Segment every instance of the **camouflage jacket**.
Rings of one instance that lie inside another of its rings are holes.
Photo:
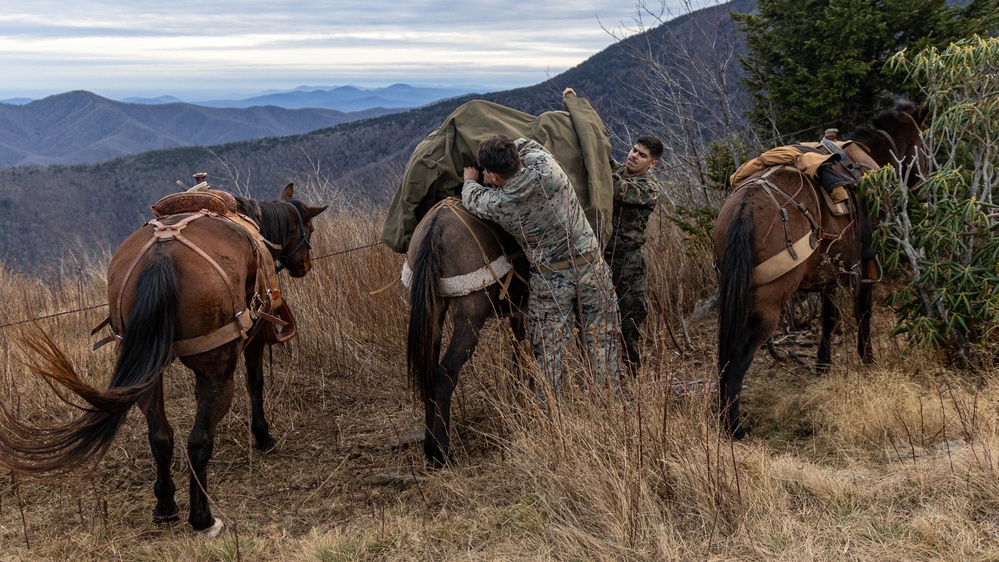
[[[614,186],[614,199],[612,219],[613,230],[611,239],[605,250],[605,255],[608,259],[624,257],[628,254],[640,250],[646,239],[646,228],[650,217],[658,201],[658,187],[649,175],[625,176],[625,166],[612,160],[612,167]]]
[[[568,177],[553,156],[539,143],[521,138],[516,141],[523,167],[499,188],[488,188],[472,180],[465,181],[462,192],[462,202],[466,209],[482,218],[494,221],[517,239],[534,268],[587,254],[599,249],[599,242],[586,218]]]

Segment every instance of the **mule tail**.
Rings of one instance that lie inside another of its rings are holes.
[[[440,215],[435,213],[430,219],[426,235],[421,238],[415,252],[414,263],[409,264],[412,271],[412,279],[410,287],[410,312],[407,342],[407,365],[410,382],[414,390],[422,400],[427,401],[432,398],[434,391],[434,376],[439,361],[442,343],[442,327],[446,310],[442,293],[441,273],[442,269],[441,258],[442,250],[439,230],[436,225]]]
[[[173,359],[172,344],[175,338],[178,289],[178,276],[171,259],[154,248],[147,262],[137,275],[135,288],[136,298],[126,326],[127,330],[107,391],[98,391],[83,380],[54,341],[40,329],[23,333],[20,345],[29,357],[28,367],[55,388],[62,386],[84,401],[81,414],[61,425],[45,428],[35,428],[16,419],[7,406],[0,406],[0,465],[14,472],[28,474],[54,474],[65,473],[84,465],[99,463],[108,450],[132,406],[151,392],[160,381],[160,375]]]
[[[746,199],[728,226],[723,256],[719,265],[719,277],[718,368],[720,373],[725,373],[733,363],[739,361],[739,357],[747,344],[748,338],[751,281],[755,266],[754,247],[754,227],[751,214],[746,210]]]

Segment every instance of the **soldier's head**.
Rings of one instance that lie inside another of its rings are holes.
[[[510,137],[503,135],[495,135],[480,143],[478,155],[478,160],[487,175],[491,175],[491,178],[484,178],[484,182],[499,186],[519,171],[522,166],[518,151],[514,142]]]
[[[654,136],[641,136],[636,141],[629,154],[625,164],[625,175],[630,176],[643,174],[656,165],[664,150],[662,142]]]

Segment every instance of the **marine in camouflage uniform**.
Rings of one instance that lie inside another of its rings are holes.
[[[649,309],[647,294],[647,267],[645,257],[642,249],[646,239],[646,227],[658,201],[658,187],[648,174],[648,170],[656,164],[662,153],[662,143],[653,137],[641,137],[636,141],[624,165],[612,160],[614,184],[613,230],[611,239],[605,249],[604,258],[611,265],[613,281],[618,298],[625,360],[631,374],[636,374],[641,365],[643,357],[642,325],[647,317]]]
[[[558,396],[561,391],[567,348],[577,328],[586,345],[589,366],[595,383],[601,385],[609,383],[616,394],[620,393],[620,379],[618,371],[619,336],[618,316],[609,265],[601,259],[599,242],[586,218],[568,177],[551,154],[534,140],[517,139],[514,143],[522,167],[504,180],[483,162],[487,177],[492,173],[496,187],[486,187],[479,183],[476,168],[466,168],[462,199],[465,209],[485,219],[494,221],[518,240],[532,267],[528,312],[529,326],[534,353],[549,384]],[[510,143],[510,138],[498,136],[483,142],[478,156],[482,163],[485,145],[493,141]]]

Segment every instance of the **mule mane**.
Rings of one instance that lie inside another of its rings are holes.
[[[239,196],[234,196],[239,206],[243,212],[257,223],[264,238],[275,244],[282,244],[290,228],[289,215],[284,202],[272,201],[259,201]]]
[[[852,140],[868,146],[874,143],[882,141],[880,130],[886,131],[890,134],[895,131],[899,118],[902,113],[912,114],[916,108],[915,104],[906,100],[899,100],[893,108],[881,111],[872,118],[869,123],[860,126],[843,137],[844,140]]]

